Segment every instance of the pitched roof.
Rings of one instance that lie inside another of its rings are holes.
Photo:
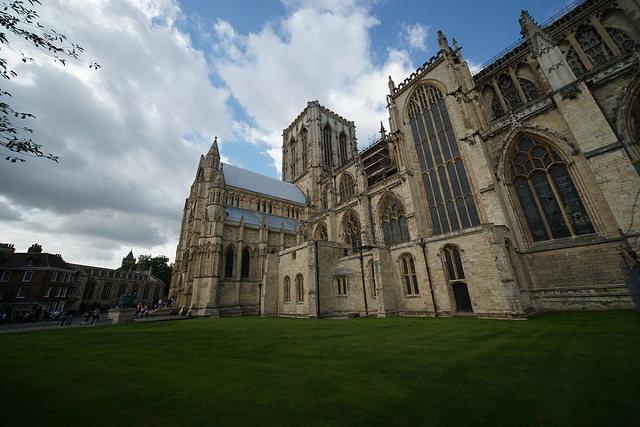
[[[305,204],[305,196],[301,190],[295,185],[231,165],[225,163],[224,168],[224,175],[227,186],[234,187],[277,198],[301,204]]]
[[[2,253],[0,256],[0,268],[33,269],[48,269],[52,268],[64,270],[73,270],[72,266],[64,261],[60,256],[47,253]],[[27,260],[32,259],[29,266],[27,266]]]
[[[245,224],[257,225],[257,226],[261,225],[262,219],[266,218],[267,223],[270,228],[280,228],[283,224],[285,230],[296,231],[299,223],[296,219],[284,217],[253,211],[227,206],[226,209],[226,220],[240,222],[242,217],[244,216]]]

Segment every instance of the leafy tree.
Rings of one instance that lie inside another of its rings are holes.
[[[70,59],[84,62],[79,58],[84,48],[72,43],[67,43],[66,37],[52,29],[47,29],[37,22],[38,14],[33,8],[37,5],[41,5],[40,0],[13,0],[0,2],[0,51],[3,45],[11,50],[10,37],[16,37],[25,40],[63,65]],[[7,148],[10,153],[2,153],[8,161],[14,163],[18,161],[25,162],[24,156],[37,157],[43,157],[58,162],[58,157],[42,151],[43,146],[22,135],[33,133],[32,128],[16,126],[12,120],[19,119],[35,118],[34,114],[16,111],[5,101],[12,94],[0,88],[0,148]],[[10,79],[17,76],[16,72],[8,67],[6,58],[0,56],[0,73],[4,79]],[[33,59],[21,53],[23,62],[33,62]],[[98,69],[99,65],[93,62],[88,64],[89,68]]]

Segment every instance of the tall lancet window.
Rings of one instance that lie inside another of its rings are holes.
[[[478,225],[480,221],[466,171],[442,93],[439,89],[431,85],[425,85],[418,88],[409,101],[409,110],[410,122],[419,162],[430,216],[435,234],[451,231]]]
[[[289,162],[290,160],[290,166],[291,178],[296,178],[297,174],[297,170],[296,163],[297,165],[296,152],[296,143],[295,139],[292,138],[290,141],[290,148],[289,153],[290,157]]]
[[[300,133],[300,140],[302,152],[302,166],[303,172],[306,171],[309,166],[308,163],[308,132],[306,128],[303,128],[301,132]]]
[[[340,162],[341,166],[346,164],[348,161],[347,142],[347,138],[346,134],[342,133],[341,133],[339,137]]]
[[[509,161],[511,180],[520,203],[526,221],[533,241],[541,241],[596,232],[570,175],[565,162],[548,144],[528,137],[520,139]]]
[[[332,168],[333,164],[332,136],[333,131],[329,125],[326,125],[323,129],[322,135],[323,145],[322,144],[323,150],[323,165],[328,168]]]

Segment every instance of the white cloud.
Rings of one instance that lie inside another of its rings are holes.
[[[426,42],[428,31],[428,27],[418,23],[413,25],[403,25],[404,34],[404,38],[407,42],[410,48],[416,50],[422,51],[426,51]]]
[[[33,159],[24,164],[4,164],[0,170],[0,189],[6,201],[0,205],[0,226],[4,238],[21,252],[37,240],[46,251],[63,253],[70,262],[81,262],[88,257],[102,265],[118,261],[122,246],[143,248],[147,253],[173,239],[179,231],[181,212],[200,154],[206,152],[214,136],[227,137],[233,135],[232,116],[226,104],[229,97],[228,89],[214,87],[209,78],[210,70],[203,53],[193,48],[187,35],[178,31],[173,25],[180,17],[179,7],[171,1],[116,2],[98,1],[51,2],[39,10],[42,25],[54,28],[86,49],[82,57],[101,64],[99,71],[89,70],[86,64],[70,61],[63,67],[37,51],[29,50],[36,63],[22,64],[19,59],[8,57],[19,75],[2,87],[12,93],[12,105],[16,110],[32,112],[38,118],[25,123],[35,129],[33,138],[44,145],[43,149],[61,157],[59,163]],[[43,210],[47,216],[35,215],[16,224],[18,206],[20,210]],[[85,248],[78,248],[78,237]],[[99,248],[100,255],[95,255],[94,248]],[[175,246],[171,250],[167,255],[173,256]],[[16,42],[12,47],[25,47]]]

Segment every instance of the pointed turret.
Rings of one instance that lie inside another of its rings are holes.
[[[217,170],[219,168],[220,156],[217,141],[217,136],[216,136],[206,156],[206,167],[212,167]]]
[[[219,170],[213,182],[213,188],[217,188],[222,189],[226,191],[226,183],[223,170],[223,164],[220,164]]]
[[[532,18],[527,11],[522,10],[519,21],[522,29],[521,33],[527,40],[531,49],[533,57],[537,60],[541,68],[553,90],[559,90],[576,81],[576,78],[559,48],[557,44]]]

